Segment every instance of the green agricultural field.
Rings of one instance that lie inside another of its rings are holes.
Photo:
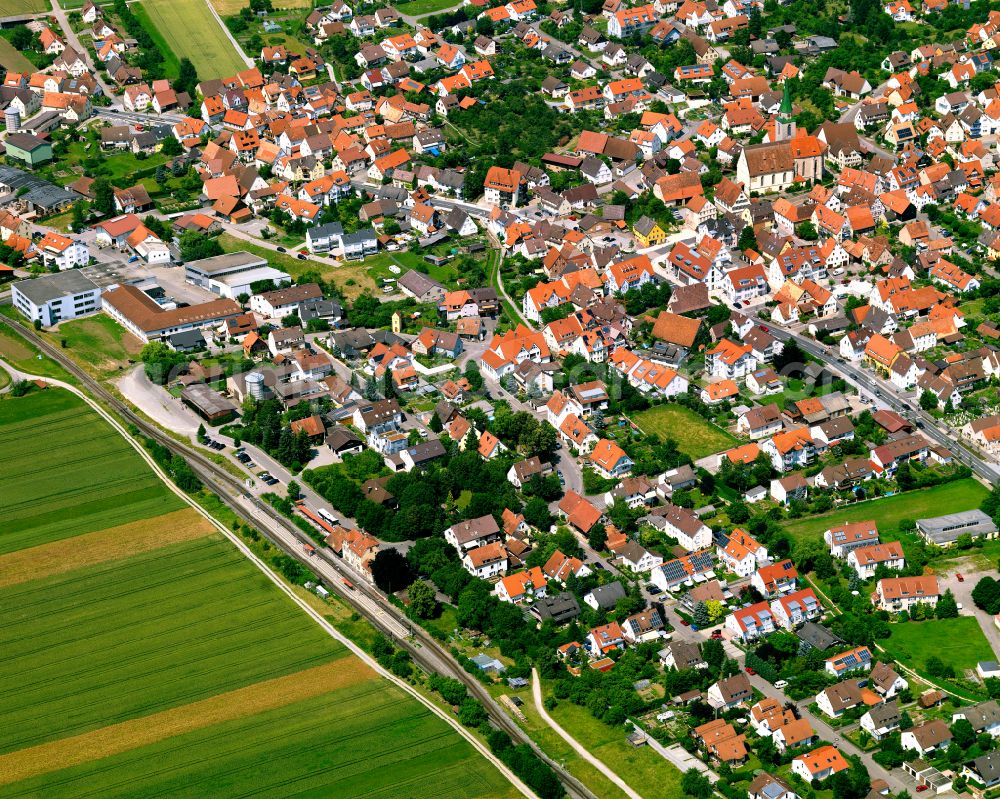
[[[797,540],[821,537],[823,532],[832,526],[870,519],[876,521],[884,540],[893,540],[900,521],[906,519],[913,520],[977,508],[988,494],[987,490],[973,478],[969,478],[922,490],[866,501],[835,512],[788,521],[782,524],[783,529]]]
[[[0,554],[166,513],[182,507],[182,503],[151,471],[144,469],[137,453],[88,409],[84,402],[68,392],[53,389],[21,399],[10,399],[0,402],[0,455],[5,473],[4,521],[0,535]]]
[[[55,388],[18,398],[0,398],[0,455],[5,465],[3,554],[23,547],[37,559],[8,553],[4,575],[13,576],[0,591],[0,711],[5,731],[0,740],[0,797],[248,796],[425,796],[514,799],[513,786],[445,722],[354,657],[312,621],[227,541],[184,513],[162,516],[185,505],[141,464],[135,452],[74,396]],[[59,541],[75,564],[61,569],[44,542]]]
[[[0,64],[11,71],[26,72],[30,73],[35,71],[34,65],[18,50],[6,38],[0,37]]]
[[[45,12],[51,9],[50,4],[44,0],[0,0],[0,16],[12,16],[20,14],[32,14]]]
[[[159,30],[170,49],[178,59],[186,57],[192,61],[201,80],[227,77],[248,68],[220,23],[205,0],[145,0],[143,6],[153,24]]]
[[[0,629],[0,648],[6,654],[0,666],[0,685],[12,687],[0,693],[0,713],[5,719],[5,734],[0,751],[15,750],[157,712],[344,656],[346,650],[311,623],[230,545],[216,536],[90,567],[52,579],[25,583],[0,592],[6,621]]]
[[[0,798],[44,795],[50,799],[93,796],[111,799],[140,796],[203,797],[222,799],[252,795],[272,797],[334,796],[391,799],[408,796],[441,799],[511,799],[519,795],[497,772],[439,718],[395,687],[374,678],[351,688],[332,691],[317,698],[205,728],[101,760],[0,788]]]
[[[997,659],[976,619],[968,616],[958,618],[893,624],[890,638],[878,642],[893,658],[918,671],[926,673],[925,664],[928,657],[935,655],[947,665],[951,665],[959,678],[967,670],[973,670],[979,661]]]
[[[657,406],[633,415],[632,419],[646,434],[654,434],[663,439],[671,438],[676,442],[680,451],[688,455],[695,460],[732,447],[737,443],[736,439],[726,431],[719,428],[693,411],[681,405],[669,403]]]

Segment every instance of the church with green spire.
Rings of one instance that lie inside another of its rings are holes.
[[[793,116],[793,109],[789,83],[785,80],[784,87],[784,93],[782,102],[775,120],[775,141],[785,141],[793,138],[795,134],[795,124]]]

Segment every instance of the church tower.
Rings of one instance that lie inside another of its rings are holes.
[[[784,92],[783,99],[778,112],[775,123],[775,141],[786,141],[794,138],[795,132],[795,125],[789,84],[787,79],[784,84]]]

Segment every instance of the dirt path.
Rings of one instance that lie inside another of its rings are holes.
[[[72,537],[71,542],[60,540],[16,551],[0,556],[0,589],[34,580],[61,574],[91,565],[117,560],[177,543],[203,538],[216,532],[214,527],[206,519],[188,507],[155,517]]]
[[[533,668],[532,673],[532,693],[535,707],[542,719],[584,759],[593,766],[632,799],[642,799],[641,795],[634,790],[609,767],[593,755],[558,724],[548,713],[544,707],[542,700],[540,679],[537,670]]]
[[[218,695],[204,700],[77,735],[50,742],[0,756],[0,784],[9,784],[50,772],[101,759],[187,733],[288,705],[377,678],[374,671],[345,657],[329,663]]]

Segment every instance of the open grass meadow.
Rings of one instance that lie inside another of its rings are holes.
[[[62,322],[54,332],[45,334],[55,347],[63,346],[85,369],[102,378],[115,373],[131,359],[137,360],[143,345],[141,341],[123,328],[118,322],[103,314]]]
[[[161,484],[130,447],[77,397],[52,387],[20,398],[0,397],[0,458],[5,465],[4,525],[0,540],[0,693],[0,797],[285,797],[326,796],[484,798],[516,796],[512,785],[446,722],[360,661],[312,621],[201,516]]]
[[[77,381],[56,363],[47,357],[42,357],[35,347],[17,334],[12,328],[0,321],[0,358],[20,370],[26,373],[59,379],[73,384]],[[0,306],[0,314],[9,314],[23,321],[17,311],[11,306]]]
[[[977,508],[987,496],[987,490],[972,477],[921,490],[866,501],[829,513],[782,522],[783,529],[798,541],[821,537],[824,531],[835,525],[871,519],[877,522],[883,540],[895,540],[900,521],[931,517]]]
[[[144,467],[138,455],[78,398],[63,390],[50,389],[27,397],[0,402],[0,458],[4,464],[4,521],[0,535],[0,554],[156,516],[180,509],[184,504],[149,470]]]
[[[979,661],[995,660],[995,656],[977,620],[970,616],[962,616],[957,618],[895,624],[891,625],[891,637],[878,642],[893,658],[915,670],[926,673],[925,665],[927,658],[934,655],[953,668],[957,676],[961,677],[965,671],[974,670]]]
[[[695,460],[732,447],[738,442],[732,435],[713,424],[688,408],[678,404],[669,403],[659,405],[633,415],[632,419],[646,434],[654,434],[663,439],[671,438],[675,440],[680,450]]]
[[[201,80],[228,77],[248,68],[220,23],[205,0],[145,0],[142,6],[172,52],[179,59],[186,57],[193,63]]]

